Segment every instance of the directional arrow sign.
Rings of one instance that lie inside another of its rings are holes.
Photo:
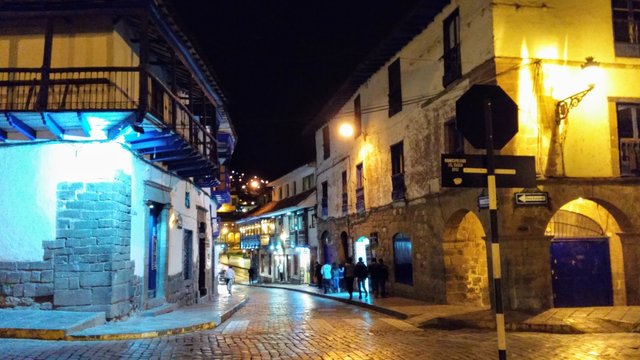
[[[537,205],[548,205],[548,192],[519,192],[514,194],[515,201],[516,205],[524,206]]]
[[[487,175],[486,156],[482,155],[456,155],[442,154],[441,159],[441,174],[443,187],[469,187],[480,188],[487,187]],[[495,162],[496,186],[499,188],[535,188],[536,184],[535,171],[535,158],[532,156],[495,156]]]

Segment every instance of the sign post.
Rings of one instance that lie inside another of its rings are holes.
[[[501,149],[518,131],[517,106],[500,87],[489,85],[473,85],[456,103],[456,124],[465,137],[474,147],[486,149],[486,168],[490,223],[492,264],[496,314],[496,323],[498,342],[498,354],[500,360],[507,360],[506,339],[502,295],[500,247],[498,229],[496,181],[496,158],[494,154],[494,148]],[[482,114],[484,118],[484,123],[476,121],[478,114]],[[499,131],[494,134],[494,123]]]

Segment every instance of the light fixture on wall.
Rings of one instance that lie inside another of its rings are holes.
[[[587,57],[585,63],[581,65],[582,72],[581,76],[585,77],[588,88],[559,101],[556,104],[557,121],[558,123],[562,120],[566,119],[569,113],[570,109],[577,107],[582,100],[588,93],[592,91],[596,84],[596,72],[599,67],[599,62],[595,61],[593,57]]]

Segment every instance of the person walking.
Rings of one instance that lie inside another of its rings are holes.
[[[255,269],[254,267],[250,267],[248,271],[249,279],[249,284],[253,284],[254,279],[255,275]]]
[[[378,268],[379,270],[378,264],[375,258],[371,258],[371,261],[368,267],[368,271],[369,275],[370,285],[369,289],[371,294],[375,297],[378,297],[378,283],[379,275]]]
[[[344,269],[344,284],[346,289],[349,294],[349,300],[353,299],[352,298],[355,273],[355,267],[353,263],[353,259],[350,257],[348,257]]]
[[[388,279],[389,274],[389,270],[388,266],[384,263],[382,258],[381,257],[378,261],[378,278],[379,294],[382,298],[387,296],[386,291],[386,283]]]
[[[321,288],[322,284],[322,276],[321,271],[322,265],[317,261],[316,260],[314,272],[316,280],[316,284],[318,288]]]
[[[321,274],[323,282],[324,295],[325,294],[327,294],[330,287],[331,287],[332,271],[332,266],[327,263],[325,263],[321,268]]]
[[[225,272],[225,280],[227,289],[229,294],[231,295],[232,293],[232,288],[235,278],[235,272],[232,267],[230,264]]]
[[[359,257],[357,262],[355,266],[355,274],[358,283],[359,299],[362,299],[362,295],[363,289],[365,294],[365,298],[369,296],[367,291],[366,284],[368,276],[368,271],[367,267],[364,263],[362,257]]]
[[[340,292],[339,282],[340,280],[339,274],[339,270],[337,264],[334,262],[332,265],[332,292],[336,293]]]

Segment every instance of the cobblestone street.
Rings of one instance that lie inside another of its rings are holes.
[[[485,331],[463,330],[451,331],[419,329],[403,321],[361,308],[301,293],[283,290],[252,288],[249,293],[250,299],[246,306],[219,327],[213,330],[144,340],[126,341],[47,341],[0,339],[0,358],[5,359],[201,359],[441,359],[497,359],[496,333]],[[616,334],[563,335],[534,333],[507,333],[509,359],[640,359],[640,334],[620,333]]]

